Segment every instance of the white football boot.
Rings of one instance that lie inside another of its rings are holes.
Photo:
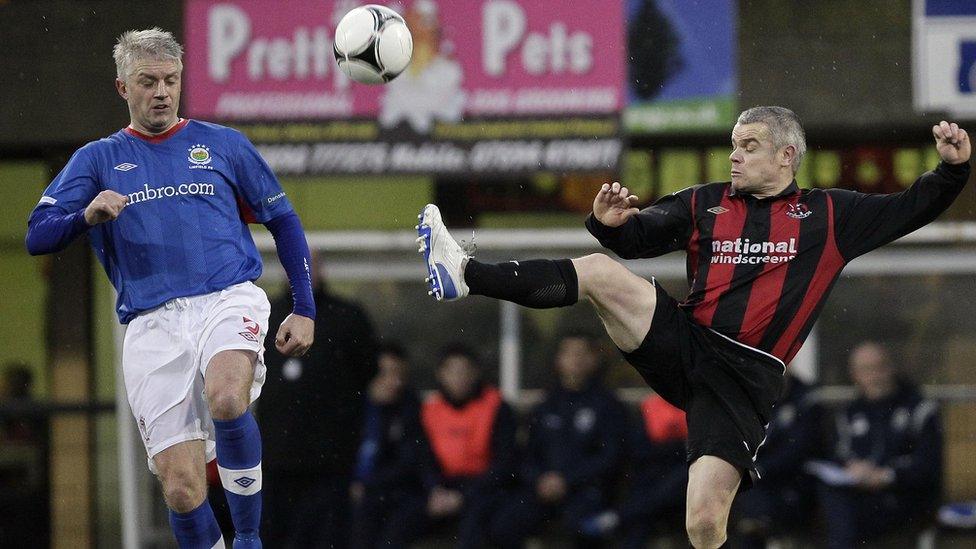
[[[429,204],[419,213],[418,236],[417,241],[420,246],[419,251],[424,257],[429,275],[425,280],[430,288],[428,294],[433,296],[439,301],[453,301],[467,296],[469,292],[463,276],[464,268],[470,256],[449,233],[442,220],[440,212],[436,205]]]

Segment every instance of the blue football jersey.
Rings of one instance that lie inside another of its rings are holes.
[[[127,129],[88,144],[77,151],[45,191],[35,210],[55,207],[68,214],[83,209],[103,190],[112,190],[128,196],[128,203],[116,220],[92,227],[89,233],[92,247],[118,293],[117,310],[121,323],[126,323],[139,313],[156,307],[171,299],[219,291],[237,283],[256,280],[262,273],[262,262],[246,223],[265,222],[293,210],[274,173],[247,139],[234,129],[195,120],[183,120],[161,136],[149,137]]]

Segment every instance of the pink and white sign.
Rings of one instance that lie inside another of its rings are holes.
[[[338,0],[292,0],[285,2],[254,0],[203,1],[187,0],[185,12],[186,45],[183,102],[188,115],[221,120],[282,120],[375,117],[386,127],[406,120],[419,133],[427,133],[433,121],[459,121],[463,116],[492,117],[606,114],[618,112],[624,103],[625,57],[623,10],[622,0],[578,0],[559,2],[524,0],[408,0],[401,3],[381,2],[402,12],[414,36],[414,57],[410,67],[394,81],[384,86],[367,86],[351,82],[338,69],[333,57],[332,40],[336,22],[350,9],[361,3]]]

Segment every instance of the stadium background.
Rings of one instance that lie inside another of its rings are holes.
[[[974,130],[976,94],[960,80],[913,77],[924,67],[947,63],[961,71],[975,63],[955,49],[923,52],[926,31],[964,42],[976,40],[976,23],[969,19],[970,36],[954,35],[939,12],[967,2],[884,0],[790,3],[767,0],[660,2],[657,15],[641,12],[642,1],[607,2],[513,2],[529,13],[529,29],[544,33],[561,20],[569,31],[600,32],[593,20],[618,27],[616,43],[592,43],[592,64],[616,95],[613,105],[563,112],[503,111],[436,126],[432,137],[468,150],[478,144],[518,140],[534,132],[545,141],[601,139],[610,151],[592,165],[505,166],[494,164],[435,170],[426,165],[378,166],[366,173],[332,164],[288,164],[289,147],[380,142],[418,146],[429,138],[405,125],[383,130],[375,120],[375,108],[356,115],[254,117],[214,116],[195,94],[215,92],[221,84],[195,75],[207,57],[205,29],[212,4],[250,5],[259,14],[275,2],[158,2],[149,7],[124,1],[0,1],[0,106],[0,188],[4,197],[0,222],[0,317],[3,327],[0,363],[24,362],[33,370],[35,407],[2,411],[51,415],[49,447],[18,454],[0,447],[0,462],[14,482],[47,498],[49,515],[36,517],[51,533],[51,547],[115,547],[120,537],[119,443],[115,407],[115,327],[110,286],[83,241],[54,257],[30,258],[23,249],[25,219],[43,188],[77,147],[123,127],[126,113],[113,88],[114,66],[109,55],[116,36],[124,30],[157,26],[172,30],[187,46],[183,114],[240,126],[268,154],[304,223],[335,291],[364,303],[381,334],[409,342],[422,387],[430,387],[433,351],[450,338],[474,344],[495,365],[501,360],[518,363],[518,391],[545,387],[554,337],[567,326],[599,327],[583,307],[562,312],[519,312],[518,353],[506,358],[500,343],[514,314],[495,303],[473,299],[470,307],[433,309],[420,283],[412,281],[410,247],[399,244],[422,204],[438,200],[450,222],[487,234],[484,256],[506,259],[526,251],[558,256],[596,248],[583,238],[580,223],[598,183],[617,177],[646,200],[697,182],[726,178],[728,133],[737,111],[758,104],[780,104],[794,109],[804,121],[811,152],[798,179],[802,186],[840,186],[869,191],[897,191],[935,163],[929,127],[942,116]],[[946,401],[946,499],[976,498],[975,432],[976,336],[972,328],[976,196],[971,187],[924,237],[869,255],[839,282],[804,353],[806,374],[831,387],[846,384],[845,355],[855,342],[872,337],[889,345],[912,376]],[[635,90],[628,56],[658,67],[662,83],[706,61],[716,64],[699,89],[680,88],[665,98]],[[647,53],[638,35],[628,43],[627,24],[642,16],[685,64],[668,74],[667,47]],[[438,1],[440,16],[479,28],[485,2]],[[334,16],[353,2],[289,2],[291,8],[321,8],[299,16],[331,30]],[[467,72],[480,58],[464,54],[465,40],[479,42],[479,34],[457,32],[454,22],[441,29]],[[661,273],[672,293],[682,291],[681,264],[672,256],[659,264],[639,264],[640,271]],[[431,338],[411,320],[420,309],[456,327],[458,333]],[[570,87],[565,67],[562,74],[520,75],[512,86]],[[281,272],[271,254],[262,284],[273,294],[281,293]],[[372,245],[336,250],[336,231],[355,231]],[[539,230],[535,245],[505,246],[510,229]],[[621,389],[640,387],[622,365],[610,365],[610,382]],[[332,64],[325,80],[306,79],[306,92],[334,86]],[[716,41],[706,54],[680,48],[705,42]],[[697,19],[709,22],[698,27],[681,26]],[[130,422],[127,408],[117,416]]]

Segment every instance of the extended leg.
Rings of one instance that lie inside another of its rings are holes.
[[[629,352],[640,346],[650,327],[656,301],[656,291],[651,283],[633,274],[618,262],[603,254],[594,254],[577,259],[511,261],[497,264],[486,264],[471,259],[445,228],[436,205],[427,205],[421,214],[418,229],[420,248],[427,262],[429,291],[439,300],[455,300],[474,294],[505,300],[533,308],[547,308],[568,306],[585,297],[593,304],[613,342],[624,351]]]

